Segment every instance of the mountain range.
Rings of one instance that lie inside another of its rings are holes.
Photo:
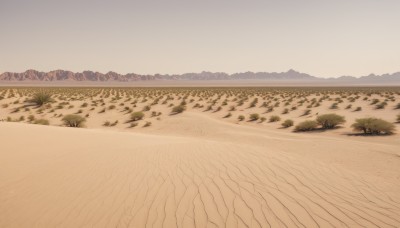
[[[76,73],[71,71],[61,70],[56,70],[48,72],[42,72],[34,70],[27,70],[27,71],[20,73],[7,72],[0,74],[0,81],[10,81],[14,82],[25,81],[55,82],[62,81],[75,81],[104,82],[112,81],[117,82],[144,81],[160,81],[164,80],[173,81],[190,81],[225,80],[229,81],[236,80],[260,80],[286,82],[284,81],[299,82],[313,82],[320,83],[326,82],[370,84],[375,84],[400,85],[400,72],[389,74],[378,75],[372,74],[360,77],[346,76],[335,78],[324,78],[313,76],[293,70],[278,73],[274,72],[248,72],[229,74],[221,72],[208,72],[204,71],[200,73],[187,73],[178,75],[176,74],[171,75],[166,74],[143,75],[132,73],[124,74],[119,74],[115,72],[102,73],[90,71],[85,71]]]

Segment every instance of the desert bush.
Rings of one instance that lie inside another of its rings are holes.
[[[317,121],[318,124],[322,126],[322,128],[327,129],[331,129],[337,126],[338,125],[345,123],[345,118],[342,116],[333,113],[331,114],[326,114],[318,116],[316,121]]]
[[[371,103],[371,105],[377,104],[379,101],[379,99],[373,99]]]
[[[38,106],[41,106],[47,103],[51,102],[51,95],[47,93],[41,92],[34,94],[31,100],[29,101],[34,103]]]
[[[362,132],[365,134],[373,134],[377,135],[382,134],[391,134],[394,132],[395,128],[394,124],[391,123],[381,119],[375,118],[363,118],[359,119],[356,119],[355,123],[351,124],[354,131],[357,131]]]
[[[36,119],[34,115],[29,115],[28,117],[28,121],[31,122],[35,120]]]
[[[261,123],[266,121],[266,117],[261,117],[260,120]]]
[[[398,114],[396,119],[397,123],[400,123],[400,114]]]
[[[395,107],[395,109],[400,109],[400,103],[398,103]]]
[[[172,114],[176,114],[184,112],[186,108],[185,106],[181,104],[182,105],[174,106],[172,109]]]
[[[302,122],[297,125],[296,124],[295,131],[311,131],[316,129],[318,125],[318,123],[316,121],[312,120],[307,120]]]
[[[134,121],[140,120],[143,119],[144,115],[144,113],[142,112],[135,112],[131,114],[131,120]]]
[[[384,109],[386,107],[387,103],[388,102],[382,102],[376,105],[376,109]]]
[[[83,123],[87,120],[85,118],[80,116],[81,115],[70,114],[63,117],[62,120],[66,126],[71,127],[83,127]]]
[[[128,128],[132,128],[137,126],[139,124],[137,122],[134,122],[130,123],[130,124]]]
[[[281,120],[282,119],[278,116],[274,115],[269,118],[269,122],[276,122]]]
[[[152,108],[151,107],[147,105],[148,106],[144,106],[142,110],[143,111],[148,111]]]
[[[303,112],[303,116],[309,115],[311,112],[311,111],[312,110],[308,109]]]
[[[358,107],[353,111],[361,111],[362,109],[362,107]]]
[[[287,128],[293,126],[294,123],[293,120],[289,119],[285,120],[281,125],[285,128]]]
[[[232,116],[233,115],[229,112],[228,114],[223,117],[224,118],[228,118]]]
[[[152,123],[148,121],[148,122],[145,123],[143,127],[147,127],[151,126]]]
[[[44,125],[49,125],[49,121],[45,119],[37,119],[33,121],[33,124]]]
[[[245,118],[245,116],[241,115],[239,115],[238,118],[239,121],[243,121]]]
[[[250,114],[249,119],[251,121],[255,121],[259,119],[260,118],[258,113],[252,113],[254,114]]]
[[[330,109],[338,109],[338,103],[333,103],[330,107]]]
[[[287,114],[289,111],[289,109],[287,108],[285,108],[282,113],[283,114]]]

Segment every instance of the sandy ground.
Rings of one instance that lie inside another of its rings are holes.
[[[343,137],[332,134],[294,134],[289,132],[228,123],[211,117],[204,113],[187,112],[170,118],[147,132],[123,132],[100,129],[81,129],[0,122],[0,227],[400,227],[400,142],[392,138],[368,139],[356,137]]]
[[[400,124],[396,124],[397,134],[389,136],[354,136],[350,126],[357,117],[378,117],[394,123],[399,110],[395,108],[400,100],[399,89],[333,89],[318,107],[311,100],[322,98],[321,93],[330,89],[314,89],[269,89],[164,89],[50,88],[54,102],[42,107],[25,106],[30,96],[41,88],[0,88],[0,119],[9,121],[0,121],[0,227],[400,227]],[[282,129],[281,124],[284,119],[292,119],[296,123],[313,119],[324,113],[334,113],[345,116],[346,123],[334,130],[294,134],[293,127]],[[83,129],[63,127],[61,119],[67,114],[87,116]],[[144,106],[152,106],[135,128],[129,125],[130,113],[143,110]],[[186,112],[170,116],[172,106],[179,104],[186,95]],[[36,125],[27,119],[31,114],[36,118],[49,120],[51,126]],[[384,109],[376,109],[372,102],[375,98],[388,103]],[[250,113],[257,113],[267,121],[247,121]],[[267,122],[271,115],[279,115],[283,120],[276,122]],[[104,121],[119,122],[113,127],[104,126]],[[269,112],[263,101],[275,108]],[[335,101],[339,104],[337,109],[330,108]],[[247,118],[243,121],[237,120],[240,114]],[[254,107],[249,106],[257,97],[258,101]],[[147,122],[153,123],[150,127],[142,127]],[[310,109],[310,114],[303,115],[305,109]],[[283,114],[285,108],[290,108],[289,113]],[[152,117],[151,112],[163,113]],[[353,111],[360,106],[362,111]],[[203,106],[195,108],[195,103]]]

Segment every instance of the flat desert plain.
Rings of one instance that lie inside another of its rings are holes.
[[[0,89],[0,227],[400,227],[400,140],[399,136],[400,88],[153,88],[7,88]],[[361,127],[366,119],[368,128],[365,132]]]

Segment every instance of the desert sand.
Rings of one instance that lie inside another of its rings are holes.
[[[242,107],[237,107],[230,118],[224,118],[230,105],[237,102],[228,97],[228,104],[218,111],[205,111],[206,106],[200,109],[192,108],[194,103],[199,102],[198,98],[182,113],[175,115],[167,115],[171,108],[166,104],[155,104],[138,126],[131,128],[123,121],[129,118],[117,101],[116,107],[99,114],[103,106],[90,110],[91,106],[80,108],[81,104],[90,98],[69,100],[65,108],[38,112],[36,108],[14,112],[29,94],[15,90],[15,96],[10,96],[11,91],[7,89],[0,104],[8,104],[1,109],[0,116],[14,120],[23,114],[31,114],[50,120],[50,126],[29,124],[27,120],[0,122],[0,227],[400,227],[400,141],[398,135],[382,136],[352,136],[350,126],[353,120],[362,116],[375,116],[393,121],[398,111],[392,108],[399,101],[398,94],[392,94],[387,108],[378,111],[369,104],[376,97],[382,100],[382,95],[374,94],[364,102],[362,93],[352,107],[362,106],[362,112],[346,111],[347,102],[340,103],[338,109],[333,110],[329,108],[333,101],[324,101],[308,115],[304,116],[302,107],[283,115],[281,106],[270,113],[264,113],[265,107],[259,107],[263,100],[259,94],[259,104],[253,108],[247,108],[254,97],[250,97]],[[346,116],[347,122],[339,129],[306,133],[294,133],[292,128],[281,129],[280,123],[237,121],[237,115],[242,114],[246,116],[254,112],[267,116],[274,114],[297,121],[315,118],[320,113],[335,112]],[[84,128],[64,128],[58,114],[76,113],[83,108],[82,115],[90,113]],[[139,102],[133,110],[140,110],[146,105],[152,103],[154,97],[145,102]],[[120,122],[114,127],[102,126],[105,120]],[[155,110],[163,115],[151,118],[149,112]],[[106,107],[114,102],[111,97],[105,98]],[[150,120],[153,124],[148,127],[141,126]],[[180,99],[175,98],[172,103],[179,104]],[[300,96],[295,98],[294,103],[304,98]],[[316,96],[312,93],[309,100]],[[224,101],[224,95],[218,102]]]

